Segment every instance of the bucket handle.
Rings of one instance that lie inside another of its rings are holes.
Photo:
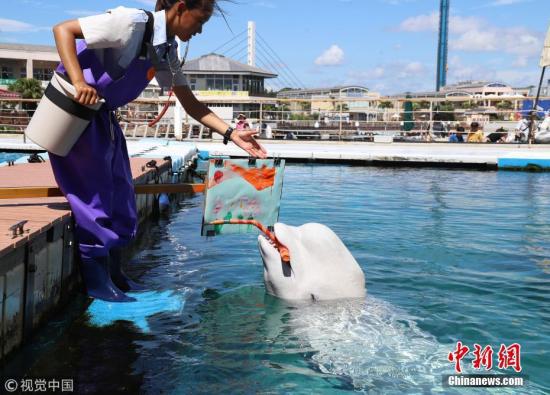
[[[50,100],[57,106],[65,111],[70,114],[87,121],[91,121],[95,116],[99,110],[95,110],[85,106],[73,100],[57,90],[54,86],[50,83],[46,89],[44,95]]]

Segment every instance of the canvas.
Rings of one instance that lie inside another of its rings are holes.
[[[212,225],[213,221],[246,220],[254,220],[271,229],[278,220],[283,183],[285,161],[277,159],[265,160],[242,160],[224,159],[224,160],[210,160],[206,185],[206,193],[202,232],[202,236],[213,236],[223,234],[257,232],[257,228],[250,224],[241,225],[231,224],[224,224]]]

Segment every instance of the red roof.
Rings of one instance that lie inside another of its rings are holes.
[[[21,96],[21,94],[16,92],[8,91],[10,90],[0,89],[0,98],[10,98],[8,99],[16,98],[20,98]]]

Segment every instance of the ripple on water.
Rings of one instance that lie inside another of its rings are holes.
[[[522,345],[523,372],[530,377],[525,393],[550,393],[550,380],[547,373],[550,349],[550,261],[550,174],[373,168],[338,166],[296,166],[287,166],[280,220],[293,226],[315,221],[327,224],[341,237],[365,272],[369,297],[362,305],[340,303],[291,306],[264,294],[262,265],[255,235],[226,236],[209,239],[201,238],[202,196],[187,201],[168,219],[161,219],[147,234],[140,253],[128,270],[151,289],[186,294],[183,311],[152,314],[146,321],[151,333],[135,336],[135,326],[116,324],[117,332],[76,323],[66,333],[57,353],[66,363],[36,361],[35,366],[47,366],[51,377],[63,376],[65,366],[83,366],[82,377],[94,374],[94,367],[82,359],[101,360],[108,368],[100,373],[113,372],[113,380],[139,379],[141,393],[192,393],[341,393],[353,391],[388,393],[449,393],[439,388],[442,373],[452,373],[452,366],[445,359],[458,340],[472,348],[474,344],[498,346],[517,342]],[[123,339],[112,361],[103,357],[110,354],[114,339]],[[81,348],[88,342],[95,344],[82,355]],[[129,350],[125,360],[121,349]]]

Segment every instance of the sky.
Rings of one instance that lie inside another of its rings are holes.
[[[384,94],[435,90],[439,8],[439,0],[233,0],[220,3],[225,12],[229,27],[221,16],[215,16],[204,26],[202,34],[191,41],[188,60],[214,51],[246,63],[246,30],[248,21],[255,21],[257,30],[257,66],[277,72],[281,77],[272,83],[275,89],[287,86],[315,88],[342,85],[359,85]],[[538,84],[541,71],[538,65],[546,33],[550,23],[550,0],[450,0],[451,6],[447,84],[468,80],[500,81],[518,87]],[[120,6],[153,9],[155,0],[102,0],[86,1],[52,0],[3,0],[0,22],[0,42],[54,45],[51,27],[60,21],[99,13]]]

